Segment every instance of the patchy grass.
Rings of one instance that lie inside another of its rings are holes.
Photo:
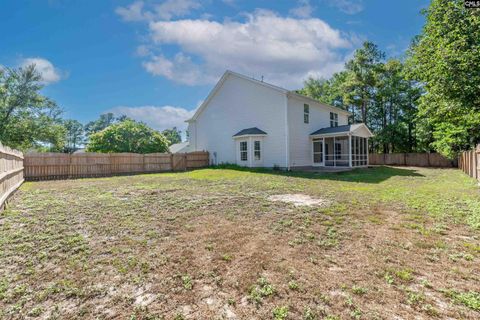
[[[0,319],[54,318],[85,319],[97,318],[148,319],[336,319],[440,318],[479,319],[480,192],[474,181],[457,170],[379,167],[332,174],[281,173],[273,171],[230,168],[214,168],[189,172],[78,180],[25,183],[12,199],[8,209],[0,213]],[[272,195],[303,195],[322,200],[322,205],[305,206],[268,200]]]

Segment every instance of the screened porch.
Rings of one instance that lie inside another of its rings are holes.
[[[361,167],[368,166],[368,140],[372,135],[370,131],[364,124],[349,125],[321,129],[311,134],[312,146],[312,166],[337,167]]]

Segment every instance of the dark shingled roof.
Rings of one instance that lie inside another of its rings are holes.
[[[333,127],[329,127],[320,129],[312,133],[311,134],[311,135],[330,134],[337,133],[350,132],[351,128],[351,125],[341,125],[343,126]]]
[[[240,131],[234,135],[232,136],[234,137],[248,135],[266,135],[267,133],[261,130],[256,127],[254,127],[250,128],[244,129]]]

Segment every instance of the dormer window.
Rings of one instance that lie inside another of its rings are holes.
[[[338,114],[336,113],[330,112],[330,127],[338,127]]]
[[[307,124],[309,123],[309,106],[308,104],[304,104],[304,123]]]

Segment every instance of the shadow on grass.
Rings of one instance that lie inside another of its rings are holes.
[[[398,176],[413,177],[424,177],[424,175],[420,174],[414,169],[399,168],[397,167],[380,166],[367,168],[357,168],[350,171],[338,172],[310,172],[292,171],[288,172],[266,168],[250,168],[227,164],[229,165],[218,165],[209,168],[214,169],[225,169],[275,175],[310,179],[329,180],[352,182],[373,183],[380,183],[392,177]]]

